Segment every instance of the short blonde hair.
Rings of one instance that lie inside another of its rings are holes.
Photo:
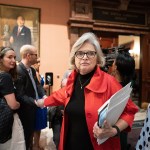
[[[105,65],[105,59],[103,55],[102,51],[100,47],[99,40],[98,42],[97,38],[94,33],[88,32],[89,33],[85,33],[76,41],[71,50],[69,62],[70,67],[69,65],[69,67],[73,69],[76,69],[75,64],[75,55],[76,51],[78,51],[82,45],[86,42],[88,42],[92,44],[94,46],[97,53],[97,64],[102,67],[103,66]]]
[[[35,47],[31,45],[24,45],[20,48],[20,52],[21,58],[25,58],[27,54],[32,52],[33,49],[34,51]]]

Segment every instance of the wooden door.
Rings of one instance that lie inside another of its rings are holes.
[[[141,100],[142,102],[146,102],[150,103],[150,34],[146,35],[142,35],[141,38],[141,67],[142,71],[141,73],[142,77],[141,86]]]

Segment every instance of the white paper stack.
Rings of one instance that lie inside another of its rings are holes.
[[[103,123],[105,119],[110,125],[114,125],[118,120],[120,116],[124,110],[125,107],[128,101],[132,90],[131,86],[131,82],[129,83],[124,87],[118,91],[113,95],[112,95],[110,99],[101,106],[98,110],[99,117],[98,118],[98,122],[99,126],[103,128]],[[98,144],[101,144],[107,140],[109,138],[104,138],[106,139],[97,139]]]

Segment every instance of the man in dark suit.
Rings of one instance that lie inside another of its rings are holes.
[[[20,102],[20,108],[18,112],[20,118],[24,129],[25,139],[26,145],[26,149],[29,150],[32,144],[33,135],[35,122],[36,114],[35,114],[37,107],[35,103],[35,101],[39,99],[40,96],[40,98],[44,98],[46,97],[44,89],[38,81],[35,70],[30,66],[34,64],[37,62],[37,51],[35,47],[31,45],[25,45],[21,47],[20,52],[22,60],[21,61],[17,67],[18,74],[18,78],[15,82],[16,89],[17,93],[16,93],[18,101]]]
[[[17,19],[17,26],[15,26],[12,32],[10,39],[10,43],[12,44],[12,48],[15,50],[16,54],[16,60],[19,61],[21,60],[20,54],[20,50],[21,46],[25,45],[26,44],[31,44],[31,32],[29,28],[24,25],[25,24],[25,20],[23,16],[18,16]]]

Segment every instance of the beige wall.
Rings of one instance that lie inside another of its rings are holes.
[[[41,22],[40,29],[40,49],[41,65],[40,70],[41,74],[45,75],[45,72],[53,72],[54,74],[54,85],[52,89],[53,91],[58,89],[60,86],[61,79],[63,74],[68,67],[68,58],[70,50],[70,43],[67,23],[69,19],[70,9],[69,0],[20,0],[22,1],[14,0],[0,0],[0,4],[5,4],[18,6],[22,6],[36,8],[40,8],[41,10],[41,14],[40,18]]]

